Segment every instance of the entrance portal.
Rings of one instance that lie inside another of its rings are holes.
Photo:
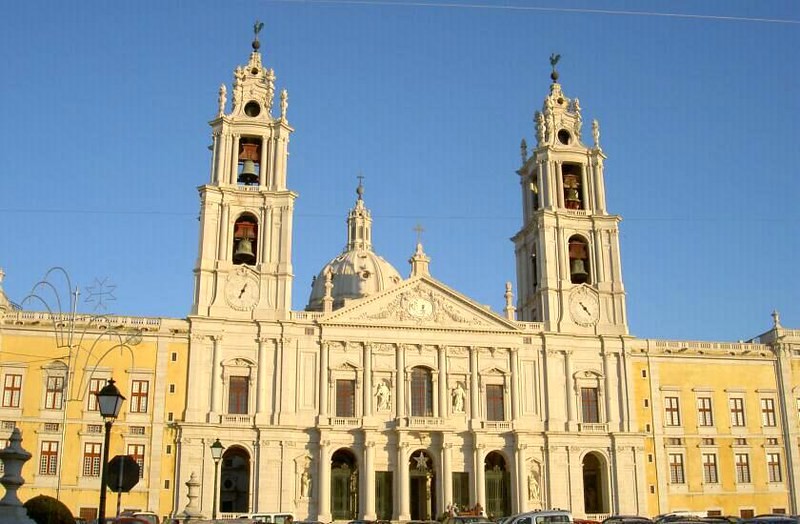
[[[412,453],[409,463],[409,495],[411,520],[434,520],[437,516],[435,485],[435,475],[432,458],[425,450],[419,450]]]
[[[219,499],[219,508],[222,513],[245,513],[249,511],[250,466],[250,457],[248,452],[243,448],[232,446],[225,451],[222,458],[222,464],[220,470]]]
[[[505,458],[499,452],[491,452],[486,457],[484,465],[485,473],[486,515],[491,519],[511,515],[511,500],[510,475],[507,470]]]
[[[584,457],[582,466],[583,470],[584,506],[585,513],[591,514],[608,513],[608,504],[604,497],[605,489],[605,479],[604,468],[600,460],[595,453],[589,453]]]
[[[358,491],[359,491],[357,462],[353,454],[347,450],[342,449],[333,453],[331,464],[331,512],[334,520],[351,520],[356,518],[358,509]]]

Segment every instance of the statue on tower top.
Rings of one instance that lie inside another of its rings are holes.
[[[263,29],[264,23],[256,20],[253,27],[254,31],[254,39],[252,43],[253,49],[257,51],[260,47],[259,36],[260,31]]]
[[[553,82],[557,82],[559,75],[556,69],[556,66],[562,56],[560,54],[552,53],[550,57],[550,62],[552,69],[551,75],[550,75]]]

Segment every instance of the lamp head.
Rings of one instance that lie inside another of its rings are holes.
[[[216,463],[221,459],[223,451],[224,451],[224,447],[218,438],[217,438],[214,443],[210,446],[211,450],[212,457]]]
[[[108,383],[96,394],[101,415],[106,419],[115,419],[118,417],[122,404],[125,398],[115,385],[113,378],[108,380]]]

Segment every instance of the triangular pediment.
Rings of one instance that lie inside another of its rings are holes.
[[[463,295],[427,276],[420,276],[411,278],[383,292],[357,300],[325,316],[318,321],[322,324],[337,324],[404,327],[428,329],[455,329],[464,330],[514,332],[519,330],[515,323],[480,305]]]

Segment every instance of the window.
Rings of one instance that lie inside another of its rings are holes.
[[[101,453],[102,445],[99,443],[84,443],[83,466],[83,477],[100,477]]]
[[[774,483],[782,482],[782,476],[780,454],[778,453],[767,453],[767,460],[768,474],[769,482]]]
[[[4,378],[4,383],[2,407],[19,408],[20,406],[20,395],[21,391],[22,375],[18,374],[7,374]]]
[[[41,447],[39,470],[39,475],[54,476],[57,474],[58,458],[58,447],[59,443],[56,441],[43,441]]]
[[[600,423],[598,396],[598,388],[592,387],[582,387],[581,392],[582,418],[583,423]]]
[[[714,484],[718,483],[717,464],[717,458],[715,453],[705,453],[702,455],[703,465],[703,482],[707,484]]]
[[[679,405],[679,401],[678,397],[671,396],[669,397],[665,397],[665,426],[681,426]]]
[[[741,427],[745,426],[744,399],[736,397],[737,398],[730,398],[729,401],[731,416],[731,426],[736,427]]]
[[[684,484],[685,482],[683,460],[683,455],[679,453],[671,453],[669,456],[670,483],[675,484]]]
[[[701,445],[707,446],[711,446],[715,445],[715,439],[713,438],[702,438],[701,441]]]
[[[777,446],[779,443],[779,439],[775,437],[769,437],[767,438],[766,439],[766,445]]]
[[[45,409],[60,410],[63,406],[64,376],[48,376],[46,382]]]
[[[486,388],[487,413],[486,418],[490,421],[501,421],[505,420],[504,411],[504,393],[502,385],[487,385]]]
[[[169,393],[175,393],[176,389],[176,388],[175,384],[169,384]]]
[[[745,438],[735,438],[734,441],[733,445],[736,446],[746,446],[747,444],[747,439]]]
[[[143,478],[144,466],[145,446],[141,444],[128,444],[127,449],[127,454],[131,456],[135,460],[139,466],[139,478]]]
[[[749,460],[749,455],[746,453],[736,453],[735,457],[736,479],[737,483],[751,483]]]
[[[766,427],[776,427],[776,421],[774,399],[770,398],[761,398],[761,405],[762,425]]]
[[[697,401],[698,415],[698,426],[709,427],[714,425],[713,418],[712,406],[710,397],[698,397]]]
[[[88,399],[87,411],[99,411],[99,405],[97,401],[97,394],[104,386],[105,380],[98,378],[93,378],[89,380]]]
[[[133,413],[146,413],[148,409],[148,403],[149,381],[143,380],[133,380],[131,389],[130,412]]]
[[[431,373],[429,369],[420,367],[414,367],[411,373],[411,416],[429,417],[433,416],[433,390]]]
[[[355,380],[341,380],[336,380],[336,417],[355,417]]]
[[[229,379],[228,406],[228,414],[248,414],[249,406],[249,381],[247,376],[231,376]]]

